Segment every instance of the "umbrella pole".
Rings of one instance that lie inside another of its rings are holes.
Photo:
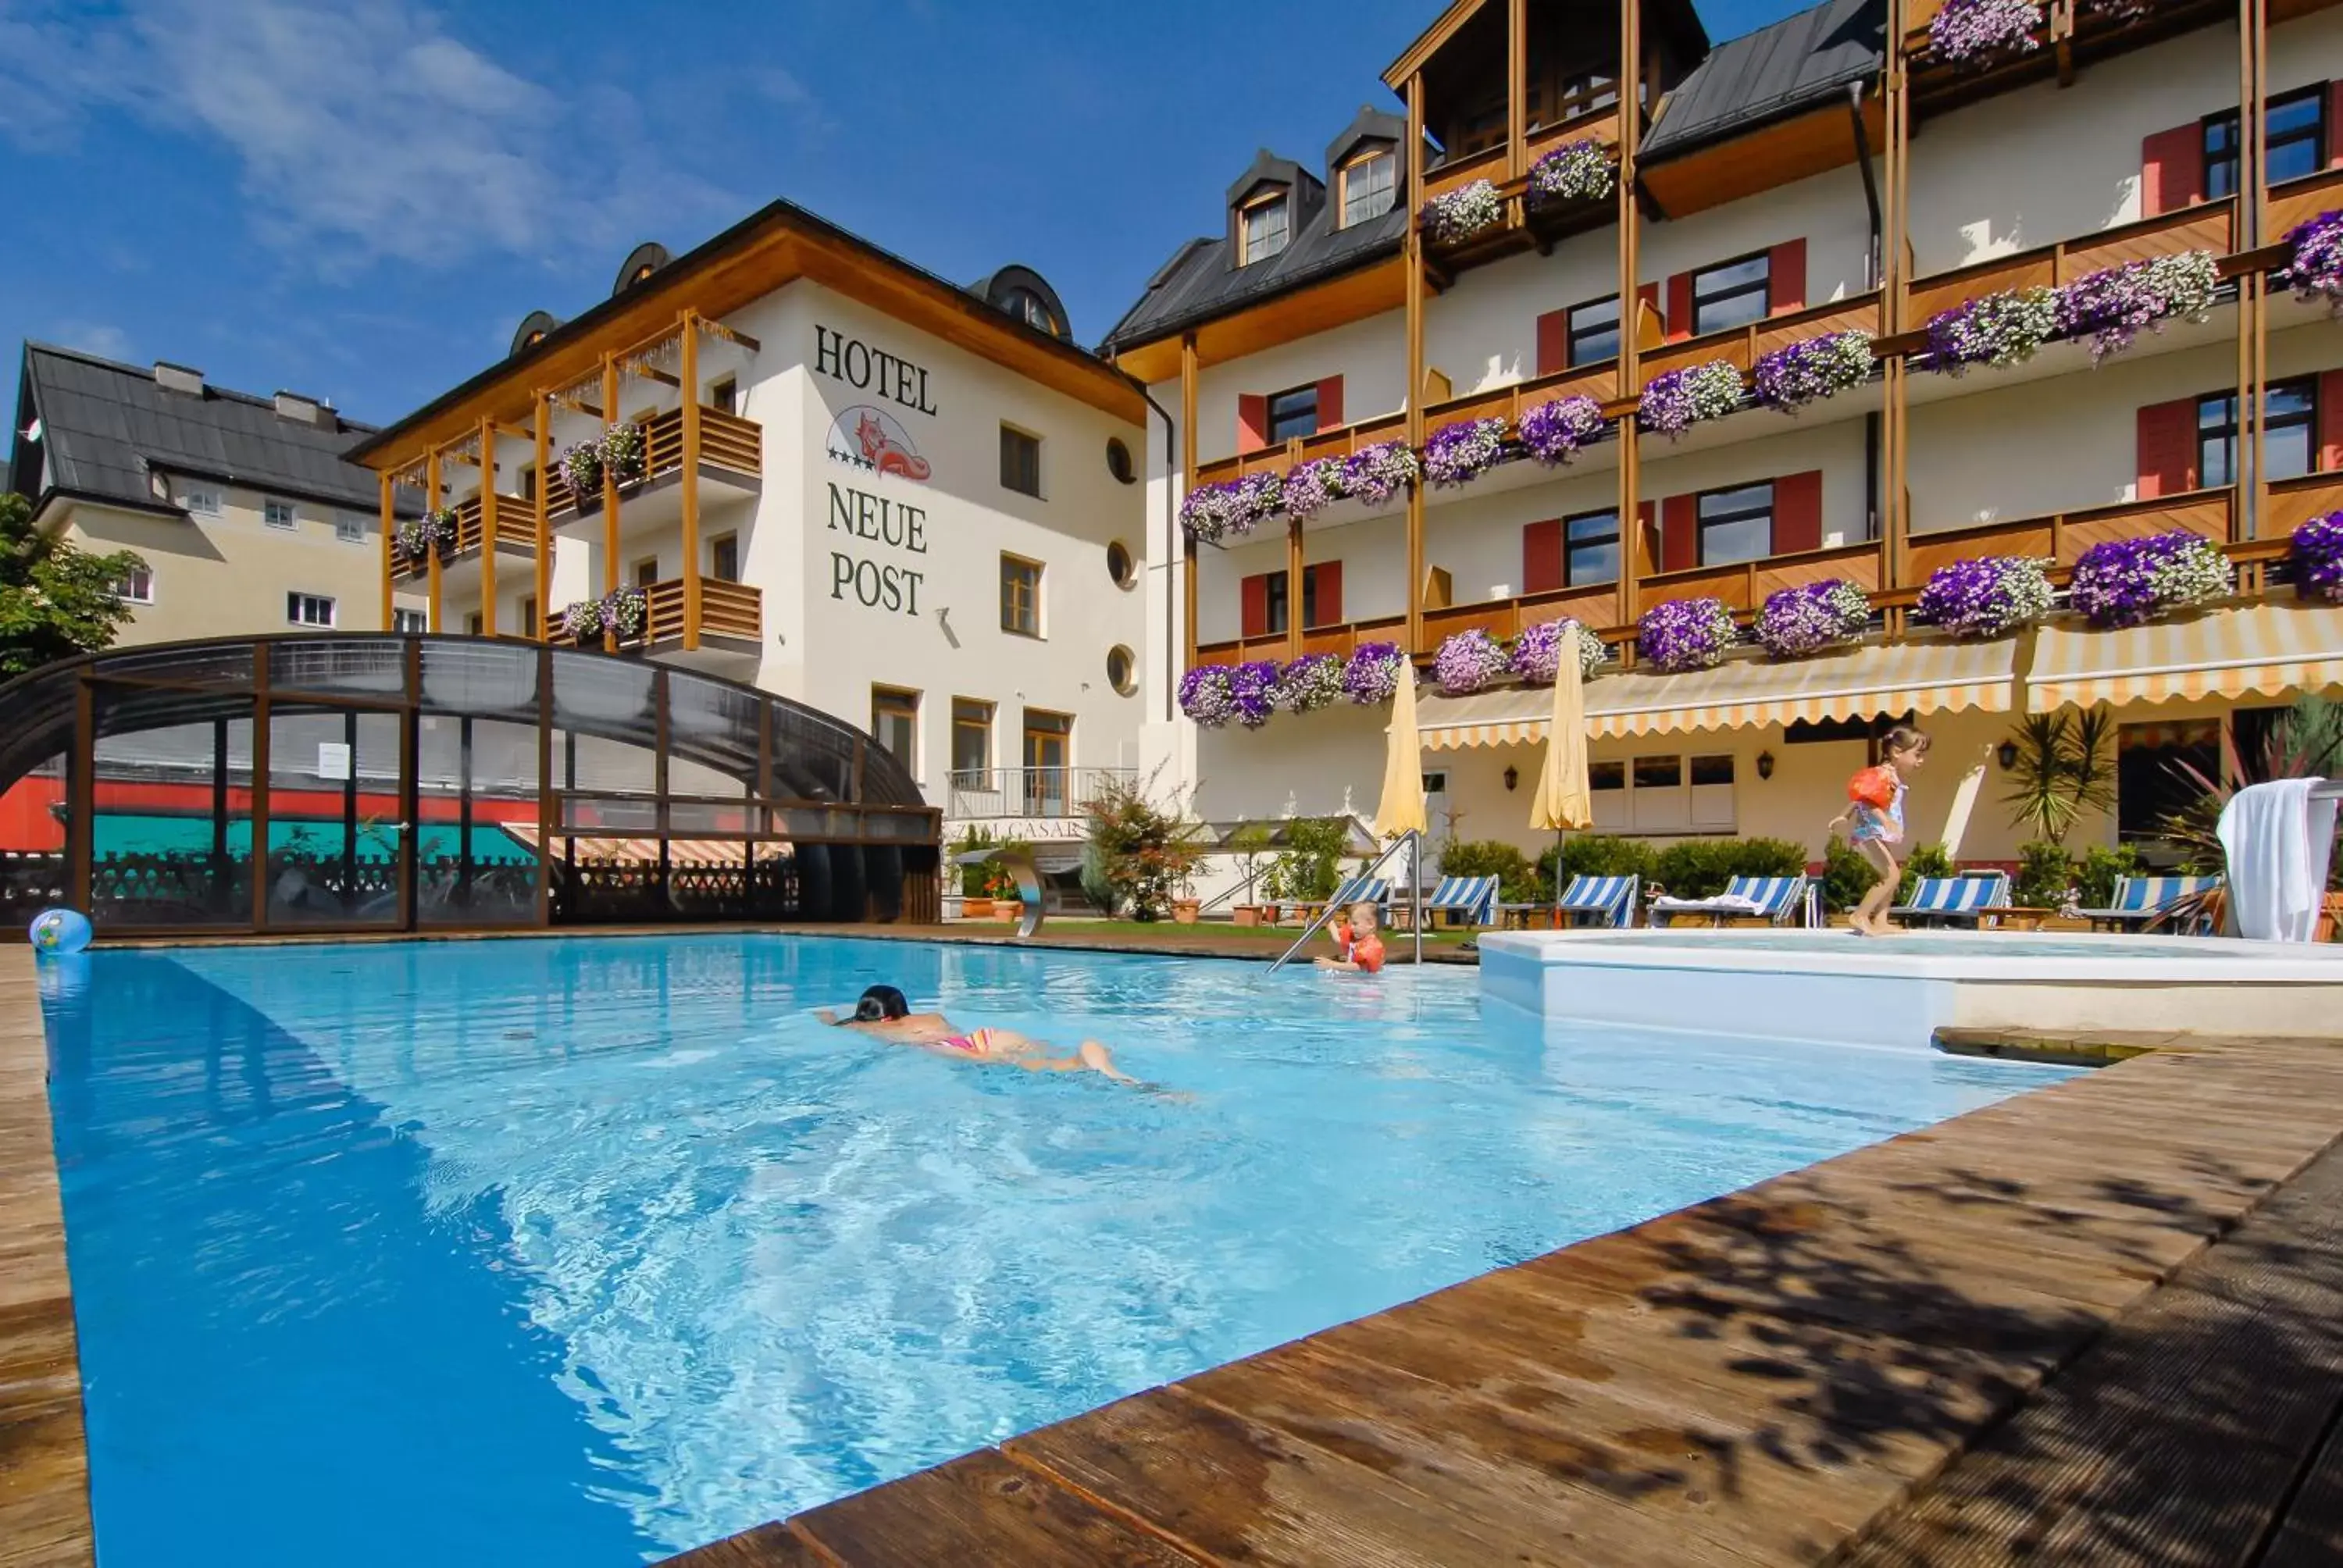
[[[1419,967],[1423,960],[1423,912],[1422,903],[1421,866],[1422,835],[1418,833],[1413,836],[1410,859],[1411,924],[1413,939],[1413,960]]]

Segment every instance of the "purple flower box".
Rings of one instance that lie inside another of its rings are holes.
[[[1931,52],[1948,64],[1979,63],[2033,52],[2041,45],[2036,35],[2046,21],[2043,7],[2033,0],[1949,0],[1930,21],[1928,31]]]
[[[2026,557],[1994,557],[1958,560],[1933,571],[1915,607],[1920,618],[1957,636],[1995,637],[2042,619],[2054,606],[2045,561]]]
[[[1343,677],[1343,689],[1353,703],[1363,706],[1378,705],[1392,699],[1403,673],[1410,671],[1409,662],[1397,645],[1387,641],[1358,644],[1346,663]]]
[[[2223,595],[2231,590],[2231,569],[2218,549],[2200,536],[2181,529],[2159,535],[2102,542],[2087,550],[2077,562],[2069,587],[2071,603],[2098,627],[2135,626]]]
[[[2301,595],[2343,604],[2343,512],[2332,512],[2300,524],[2291,536],[2290,565],[2293,578]]]
[[[1484,689],[1507,671],[1508,660],[1503,646],[1483,630],[1474,628],[1454,634],[1443,640],[1435,655],[1433,671],[1443,693],[1449,696],[1464,696]]]
[[[1728,361],[1720,359],[1663,373],[1644,386],[1636,419],[1642,428],[1674,437],[1694,423],[1728,415],[1739,407],[1743,388],[1742,373]]]
[[[1328,707],[1343,694],[1344,660],[1328,653],[1305,654],[1285,665],[1280,675],[1276,695],[1278,707],[1298,715]]]
[[[1582,678],[1591,678],[1608,652],[1598,635],[1577,620],[1567,618],[1526,627],[1513,644],[1509,661],[1512,672],[1527,684],[1551,684],[1556,678],[1565,647],[1576,656]]]
[[[1276,709],[1281,669],[1276,660],[1251,660],[1235,666],[1229,674],[1229,693],[1237,718],[1247,729],[1257,729],[1266,724]]]
[[[1543,402],[1523,414],[1519,438],[1529,455],[1543,465],[1558,466],[1568,463],[1578,451],[1600,438],[1607,426],[1599,404],[1588,396],[1571,396]]]
[[[1180,684],[1178,698],[1182,711],[1192,720],[1205,728],[1221,728],[1236,713],[1231,689],[1231,668],[1216,664],[1193,667],[1184,674]]]
[[[1824,335],[1785,346],[1759,357],[1752,371],[1757,402],[1786,413],[1861,385],[1869,378],[1875,361],[1870,335],[1852,330]]]
[[[1414,451],[1403,441],[1394,439],[1361,448],[1344,460],[1342,479],[1342,494],[1360,499],[1373,508],[1388,504],[1406,484],[1418,480],[1423,471]]]
[[[2291,252],[2288,266],[2279,276],[2307,302],[2326,302],[2333,311],[2343,312],[2343,211],[2329,210],[2294,227],[2285,237]]]
[[[1769,595],[1756,618],[1755,629],[1761,644],[1775,658],[1797,657],[1859,638],[1869,625],[1870,607],[1866,597],[1857,586],[1839,578],[1783,588]]]
[[[1491,417],[1447,423],[1433,431],[1426,441],[1423,459],[1423,473],[1434,486],[1452,487],[1465,485],[1496,465],[1501,458],[1505,424],[1502,417]]]
[[[1679,673],[1712,668],[1721,662],[1737,636],[1733,616],[1721,601],[1713,598],[1664,601],[1644,613],[1638,625],[1638,658],[1662,673]]]

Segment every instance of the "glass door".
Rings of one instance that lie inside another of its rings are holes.
[[[273,705],[267,727],[266,791],[267,830],[263,922],[266,927],[396,927],[401,919],[401,849],[407,831],[401,780],[400,715],[302,705]]]
[[[1023,746],[1025,815],[1035,818],[1056,818],[1067,815],[1071,716],[1026,710]]]

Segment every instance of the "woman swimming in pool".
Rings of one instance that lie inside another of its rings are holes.
[[[1116,1067],[1107,1048],[1093,1040],[1081,1041],[1073,1056],[1051,1057],[1043,1044],[1014,1031],[987,1027],[962,1031],[940,1013],[910,1013],[902,992],[893,986],[875,985],[865,990],[850,1017],[841,1019],[827,1009],[817,1013],[824,1022],[853,1030],[891,1042],[917,1046],[948,1055],[959,1055],[980,1061],[1001,1062],[1037,1071],[1093,1070],[1116,1081],[1131,1084],[1138,1081]]]

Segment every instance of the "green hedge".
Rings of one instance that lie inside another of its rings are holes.
[[[1641,840],[1593,833],[1570,838],[1541,853],[1536,866],[1541,898],[1554,895],[1557,857],[1564,884],[1575,876],[1636,875],[1647,885],[1656,881],[1677,898],[1704,898],[1722,893],[1735,876],[1767,877],[1802,874],[1808,860],[1803,846],[1777,839],[1688,839],[1658,849]]]
[[[1535,903],[1549,896],[1540,885],[1537,872],[1522,849],[1498,840],[1452,842],[1441,850],[1438,869],[1440,876],[1498,876],[1501,901],[1511,903]]]

